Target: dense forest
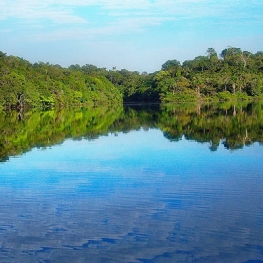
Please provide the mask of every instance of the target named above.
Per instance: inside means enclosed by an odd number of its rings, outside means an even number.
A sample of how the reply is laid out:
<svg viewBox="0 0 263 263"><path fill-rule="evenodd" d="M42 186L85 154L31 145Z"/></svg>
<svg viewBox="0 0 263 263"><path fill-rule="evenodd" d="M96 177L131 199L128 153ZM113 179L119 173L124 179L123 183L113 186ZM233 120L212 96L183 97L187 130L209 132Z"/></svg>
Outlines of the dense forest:
<svg viewBox="0 0 263 263"><path fill-rule="evenodd" d="M125 102L167 102L212 100L216 101L237 100L248 100L254 98L263 98L263 52L252 53L235 47L228 47L219 54L212 48L208 48L205 56L198 56L192 60L188 60L181 63L175 59L166 61L162 66L161 70L153 73L130 71L124 69L118 70L114 68L109 70L88 64L82 66L78 65L72 65L67 68L42 62L32 64L22 58L7 55L0 51L0 107L10 108L19 107L50 107L83 106L113 104Z"/></svg>
<svg viewBox="0 0 263 263"><path fill-rule="evenodd" d="M94 76L85 72L68 68L63 68L59 65L53 65L41 62L32 64L21 58L13 56L7 56L2 52L0 52L0 106L7 108L35 107L46 108L76 106L96 106L100 105L122 103L122 96L118 89L102 74Z"/></svg>
<svg viewBox="0 0 263 263"><path fill-rule="evenodd" d="M216 151L221 143L227 149L238 149L256 142L263 142L263 101L249 103L245 101L240 101L234 104L228 102L216 104L201 104L197 103L185 104L154 104L136 105L123 107L122 105L103 107L82 108L78 107L69 110L63 109L57 109L42 111L28 111L21 115L15 111L8 112L4 111L0 112L0 161L5 161L11 156L19 155L36 147L44 148L61 143L68 138L72 138L76 140L87 139L92 140L105 135L112 133L117 136L120 131L126 133L133 130L156 128L160 129L168 140L173 141L177 141L182 139L182 137L202 143L208 143L209 150Z"/></svg>

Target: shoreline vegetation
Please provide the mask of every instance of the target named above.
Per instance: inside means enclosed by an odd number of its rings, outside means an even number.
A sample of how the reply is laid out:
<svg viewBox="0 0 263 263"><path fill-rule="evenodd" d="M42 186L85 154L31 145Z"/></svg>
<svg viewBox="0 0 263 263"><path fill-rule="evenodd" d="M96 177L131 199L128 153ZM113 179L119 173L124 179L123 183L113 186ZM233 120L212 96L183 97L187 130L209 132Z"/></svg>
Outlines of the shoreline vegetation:
<svg viewBox="0 0 263 263"><path fill-rule="evenodd" d="M208 48L205 56L198 56L192 60L188 60L181 63L177 59L165 61L160 70L153 73L130 71L125 69L117 70L115 67L109 70L88 64L82 66L78 65L72 65L67 68L42 62L34 63L12 55L8 56L0 50L0 108L5 109L38 108L42 109L51 108L64 108L76 106L86 107L127 103L159 103L221 101L254 100L263 98L263 52L259 50L256 54L234 47L228 47L219 54L212 48Z"/></svg>

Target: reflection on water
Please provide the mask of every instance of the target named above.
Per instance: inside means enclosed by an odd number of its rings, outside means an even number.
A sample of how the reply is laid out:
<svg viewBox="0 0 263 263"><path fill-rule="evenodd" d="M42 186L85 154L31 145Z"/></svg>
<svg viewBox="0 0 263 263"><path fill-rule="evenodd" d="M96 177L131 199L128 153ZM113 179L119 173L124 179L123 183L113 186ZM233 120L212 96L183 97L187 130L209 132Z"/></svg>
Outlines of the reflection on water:
<svg viewBox="0 0 263 263"><path fill-rule="evenodd" d="M98 108L80 109L38 112L27 112L22 115L15 112L0 113L0 161L6 161L11 156L19 155L36 147L48 147L55 144L61 143L68 138L80 139L82 138L95 139L102 135L106 135L109 133L128 132L132 130L156 128L160 129L168 140L175 141L179 140L184 136L186 139L210 143L209 150L216 151L222 142L226 149L235 150L254 143L263 141L263 106L262 102L255 103L208 105L189 104L165 105L160 108L158 105L151 106L147 105L138 107Z"/></svg>
<svg viewBox="0 0 263 263"><path fill-rule="evenodd" d="M46 148L36 148L18 157L9 157L8 161L0 163L0 262L128 262L263 262L263 174L263 148L256 142L247 147L230 152L226 147L226 136L220 138L215 151L209 151L211 143L209 132L200 138L201 129L194 132L193 126L208 129L208 123L216 113L205 113L205 119L201 117L196 109L180 114L180 108L168 108L161 111L145 110L137 111L131 108L118 111L113 118L102 121L92 112L84 125L81 117L79 134L68 124L78 120L67 117L68 125L59 126L61 131L66 136L58 137L57 142L65 142ZM252 128L261 125L252 114L256 112L254 107L240 117L240 121L246 119L246 123L235 122L238 126L235 131L229 131L228 136L235 133L243 134L243 127L246 127L248 134L256 141ZM54 119L59 123L58 115L47 113L47 123ZM226 123L234 123L236 116L225 117ZM98 126L104 127L108 126L110 132L99 132ZM66 139L68 130L78 140ZM39 127L39 137L45 138L43 129ZM21 141L24 134L22 129L16 141ZM50 132L44 124L46 133L60 134L55 130ZM210 133L221 134L216 129L210 128ZM86 125L91 122L98 123L91 128ZM34 127L44 122L40 120Z"/></svg>

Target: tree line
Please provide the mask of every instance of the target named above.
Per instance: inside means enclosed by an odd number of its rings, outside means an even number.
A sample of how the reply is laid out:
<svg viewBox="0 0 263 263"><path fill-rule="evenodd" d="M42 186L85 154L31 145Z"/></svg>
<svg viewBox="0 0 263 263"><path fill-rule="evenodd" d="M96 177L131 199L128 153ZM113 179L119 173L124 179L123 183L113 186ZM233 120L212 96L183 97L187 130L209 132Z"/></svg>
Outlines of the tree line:
<svg viewBox="0 0 263 263"><path fill-rule="evenodd" d="M98 105L125 102L169 102L213 100L217 101L236 100L246 100L263 97L263 52L252 53L235 47L228 47L219 54L212 48L208 48L205 56L199 56L191 60L187 60L182 63L175 59L166 61L162 66L160 70L153 73L130 71L125 69L117 70L115 67L109 70L88 64L81 66L77 64L64 68L59 65L53 65L41 62L32 64L21 58L7 55L0 51L0 105L6 107L22 107L26 105L34 107L63 107L71 105Z"/></svg>
<svg viewBox="0 0 263 263"><path fill-rule="evenodd" d="M154 76L155 84L159 88L161 96L165 101L184 100L193 100L208 99L219 100L248 99L254 97L262 97L263 93L263 52L252 53L247 51L243 51L239 48L232 47L228 47L221 52L220 57L213 48L208 48L205 56L199 56L192 60L185 61L181 64L176 60L172 60L168 61L162 65L162 70Z"/></svg>
<svg viewBox="0 0 263 263"><path fill-rule="evenodd" d="M102 74L97 75L87 74L81 71L70 68L64 68L59 65L52 65L48 63L41 62L32 64L22 58L12 56L8 56L4 53L0 51L0 107L9 108L19 108L30 107L45 108L77 106L96 106L100 105L122 103L122 95L116 87Z"/></svg>
<svg viewBox="0 0 263 263"><path fill-rule="evenodd" d="M208 48L205 56L198 56L192 60L187 60L182 63L175 59L166 61L162 66L160 71L149 74L145 72L139 74L139 72L130 72L126 70L111 70L106 73L106 77L116 86L120 89L124 97L124 100L128 102L145 101L177 102L186 101L214 100L215 101L238 100L248 100L254 98L262 98L263 94L263 52L252 53L247 51L243 51L239 48L232 47L228 47L219 54L212 48Z"/></svg>

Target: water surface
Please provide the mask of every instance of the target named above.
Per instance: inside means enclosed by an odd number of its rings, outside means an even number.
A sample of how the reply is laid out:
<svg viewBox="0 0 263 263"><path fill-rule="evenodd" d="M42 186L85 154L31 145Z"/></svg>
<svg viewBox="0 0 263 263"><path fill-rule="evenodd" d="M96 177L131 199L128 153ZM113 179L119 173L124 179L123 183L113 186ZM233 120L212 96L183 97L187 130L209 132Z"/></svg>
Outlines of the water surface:
<svg viewBox="0 0 263 263"><path fill-rule="evenodd" d="M20 155L10 156L7 161L0 163L0 191L1 195L0 212L0 262L149 262L263 262L263 160L263 148L257 140L244 147L229 147L225 137L216 142L216 148L211 146L214 142L204 139L190 139L190 130L183 125L178 129L174 117L166 118L164 113L157 119L158 113L154 111L151 115L156 122L145 122L135 125L135 129L127 129L123 117L116 120L126 129L116 129L116 122L112 121L112 130L101 136L70 138L64 140L60 144L34 148ZM250 133L249 125L243 130L239 125L239 133L249 137ZM230 122L234 122L237 117L231 113ZM200 123L200 118L195 118L192 123ZM177 121L179 117L185 119L184 115L177 115ZM172 122L171 126L166 125L168 120ZM129 111L130 120L134 113ZM178 137L179 132L186 134ZM201 134L196 130L193 134ZM166 121L159 122L160 118Z"/></svg>

